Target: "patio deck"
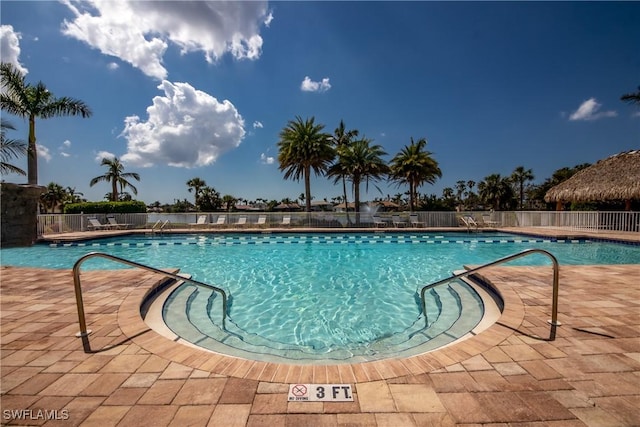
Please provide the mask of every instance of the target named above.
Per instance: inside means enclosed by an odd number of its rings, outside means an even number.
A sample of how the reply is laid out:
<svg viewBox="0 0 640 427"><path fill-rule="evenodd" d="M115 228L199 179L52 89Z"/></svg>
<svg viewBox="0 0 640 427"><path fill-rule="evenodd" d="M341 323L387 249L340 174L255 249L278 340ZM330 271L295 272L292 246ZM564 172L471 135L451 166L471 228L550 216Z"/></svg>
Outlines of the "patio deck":
<svg viewBox="0 0 640 427"><path fill-rule="evenodd" d="M83 272L83 289L92 353L84 353L81 341L73 335L79 331L71 271L1 267L0 362L2 423L11 425L156 426L454 426L640 426L640 265L610 266L560 266L559 321L556 340L548 342L551 289L549 267L494 267L483 275L502 291L507 306L498 323L471 339L425 355L352 365L302 366L246 361L183 346L158 335L141 320L138 307L142 294L159 277L131 270ZM287 402L289 383L352 383L355 402ZM58 418L47 422L38 409Z"/></svg>

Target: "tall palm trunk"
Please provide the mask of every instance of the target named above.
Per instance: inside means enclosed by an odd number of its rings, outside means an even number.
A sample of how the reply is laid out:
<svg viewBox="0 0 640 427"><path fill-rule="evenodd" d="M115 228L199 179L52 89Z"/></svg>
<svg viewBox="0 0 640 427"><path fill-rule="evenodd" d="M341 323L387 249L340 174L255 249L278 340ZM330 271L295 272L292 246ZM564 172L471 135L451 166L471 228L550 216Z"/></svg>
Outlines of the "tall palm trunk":
<svg viewBox="0 0 640 427"><path fill-rule="evenodd" d="M38 185L38 174L37 153L35 131L35 117L33 114L29 116L29 126L28 149L27 163L28 175L28 184L33 185Z"/></svg>
<svg viewBox="0 0 640 427"><path fill-rule="evenodd" d="M311 200L310 179L310 169L311 169L309 165L305 166L305 206L306 212L311 212Z"/></svg>
<svg viewBox="0 0 640 427"><path fill-rule="evenodd" d="M345 207L347 224L348 225L350 224L350 220L348 210L347 190L346 185L346 180L344 176L342 178L343 187L343 191Z"/></svg>
<svg viewBox="0 0 640 427"><path fill-rule="evenodd" d="M359 177L353 176L354 196L355 211L356 219L356 225L359 226L360 224L360 211L359 207L360 201L360 181Z"/></svg>

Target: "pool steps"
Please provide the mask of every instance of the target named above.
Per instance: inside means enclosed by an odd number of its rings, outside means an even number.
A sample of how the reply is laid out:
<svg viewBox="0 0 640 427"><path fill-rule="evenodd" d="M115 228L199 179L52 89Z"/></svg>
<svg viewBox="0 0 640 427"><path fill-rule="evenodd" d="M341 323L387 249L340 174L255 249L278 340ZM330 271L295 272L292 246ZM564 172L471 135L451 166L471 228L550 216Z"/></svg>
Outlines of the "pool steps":
<svg viewBox="0 0 640 427"><path fill-rule="evenodd" d="M482 314L477 308L478 297L466 287L453 281L450 285L435 289L430 293L431 301L428 305L430 323L429 328L424 329L424 318L421 314L413 324L400 333L365 344L360 347L354 346L353 351L347 350L316 351L310 346L299 346L271 340L246 331L233 322L232 310L227 319L227 328L224 332L220 327L222 306L221 298L207 289L185 284L178 288L164 304L163 312L167 325L175 334L196 345L217 352L246 358L289 363L312 363L317 360L328 360L337 363L347 363L371 361L393 356L408 356L423 353L448 344L472 330L480 321ZM442 314L442 305L456 308L454 312ZM462 307L477 307L473 310L467 309L463 312Z"/></svg>

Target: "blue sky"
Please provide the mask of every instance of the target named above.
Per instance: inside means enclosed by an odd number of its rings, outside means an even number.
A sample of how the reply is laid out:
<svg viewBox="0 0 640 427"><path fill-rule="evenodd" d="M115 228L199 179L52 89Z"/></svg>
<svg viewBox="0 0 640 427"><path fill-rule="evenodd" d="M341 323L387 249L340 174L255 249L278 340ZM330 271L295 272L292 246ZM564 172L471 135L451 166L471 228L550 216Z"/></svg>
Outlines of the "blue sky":
<svg viewBox="0 0 640 427"><path fill-rule="evenodd" d="M296 199L304 190L303 182L285 181L276 161L278 134L295 116L314 117L331 134L340 121L383 146L390 160L411 139L425 138L444 175L435 184L422 186L421 193L441 195L443 187L454 187L457 180L480 181L492 172L508 176L518 165L532 170L539 184L560 168L598 160L619 152L639 148L640 110L620 101L620 95L638 90L640 78L640 2L224 2L1 1L1 61L14 63L26 72L26 82L43 81L54 95L82 99L94 110L92 118L67 117L38 120L36 130L40 152L39 184L54 182L75 188L90 200L102 200L111 187L104 182L90 188L89 181L107 170L99 164L103 156L118 156L125 164L126 171L140 173L137 199L150 203L193 198L185 183L197 176L221 193L245 199ZM342 188L323 177L313 177L311 190L314 200L339 196ZM361 198L371 199L408 190L382 181ZM18 129L7 136L27 140L27 123L3 113ZM6 175L3 180L24 183L25 177ZM14 163L26 170L26 158Z"/></svg>

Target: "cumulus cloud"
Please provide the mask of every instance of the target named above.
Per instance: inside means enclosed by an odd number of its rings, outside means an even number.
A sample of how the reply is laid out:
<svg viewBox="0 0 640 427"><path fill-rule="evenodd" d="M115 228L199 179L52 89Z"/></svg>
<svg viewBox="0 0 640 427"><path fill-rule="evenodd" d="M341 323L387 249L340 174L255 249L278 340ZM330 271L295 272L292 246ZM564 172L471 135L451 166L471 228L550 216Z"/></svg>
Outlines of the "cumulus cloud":
<svg viewBox="0 0 640 427"><path fill-rule="evenodd" d="M261 153L260 157L260 161L262 164L266 164L269 165L274 163L275 162L275 158L271 156L266 155L265 153Z"/></svg>
<svg viewBox="0 0 640 427"><path fill-rule="evenodd" d="M326 92L331 88L331 84L329 82L329 78L324 78L318 82L313 81L306 75L300 87L302 91L313 92Z"/></svg>
<svg viewBox="0 0 640 427"><path fill-rule="evenodd" d="M37 156L43 159L47 162L49 162L52 158L49 148L43 145L37 144L36 145Z"/></svg>
<svg viewBox="0 0 640 427"><path fill-rule="evenodd" d="M258 121L254 121L253 126L254 130L256 128L263 128L263 124L262 123Z"/></svg>
<svg viewBox="0 0 640 427"><path fill-rule="evenodd" d="M97 163L101 163L104 158L113 159L116 157L113 153L106 151L98 151L95 156L93 160Z"/></svg>
<svg viewBox="0 0 640 427"><path fill-rule="evenodd" d="M107 66L108 69L111 70L116 70L120 67L119 66L118 64L114 62L110 62Z"/></svg>
<svg viewBox="0 0 640 427"><path fill-rule="evenodd" d="M158 87L165 95L153 97L152 105L147 108L148 119L144 121L137 116L125 117L125 127L121 135L128 141L126 154L122 156L122 160L138 166L147 167L157 163L180 167L196 167L210 165L222 154L239 146L245 135L243 119L233 104L227 100L220 102L214 97L204 92L197 90L187 83L172 83L165 80Z"/></svg>
<svg viewBox="0 0 640 427"><path fill-rule="evenodd" d="M71 141L67 140L65 140L61 145L58 149L60 153L60 155L66 158L71 156L72 155L65 151L72 146L70 145L72 145Z"/></svg>
<svg viewBox="0 0 640 427"><path fill-rule="evenodd" d="M26 75L29 70L20 64L19 59L21 50L20 45L21 33L14 31L13 26L9 25L0 25L0 58L1 62L10 63L16 67L22 74Z"/></svg>
<svg viewBox="0 0 640 427"><path fill-rule="evenodd" d="M607 117L613 117L617 116L617 111L599 111L602 105L597 102L595 98L591 98L582 103L577 110L572 113L569 117L569 120L573 121L588 120L594 120Z"/></svg>
<svg viewBox="0 0 640 427"><path fill-rule="evenodd" d="M267 2L198 1L186 2L119 0L93 0L89 1L63 0L75 16L72 21L64 20L61 30L64 34L82 41L108 55L115 56L139 69L147 75L160 80L167 78L167 71L161 61L170 43L179 47L182 53L202 52L209 63L214 62L227 53L238 59L256 59L261 55L263 40L259 33L262 25L268 26L273 17L267 7Z"/></svg>

